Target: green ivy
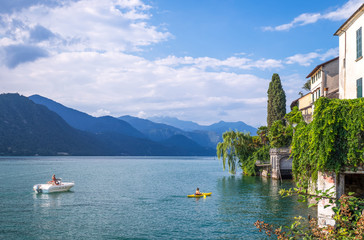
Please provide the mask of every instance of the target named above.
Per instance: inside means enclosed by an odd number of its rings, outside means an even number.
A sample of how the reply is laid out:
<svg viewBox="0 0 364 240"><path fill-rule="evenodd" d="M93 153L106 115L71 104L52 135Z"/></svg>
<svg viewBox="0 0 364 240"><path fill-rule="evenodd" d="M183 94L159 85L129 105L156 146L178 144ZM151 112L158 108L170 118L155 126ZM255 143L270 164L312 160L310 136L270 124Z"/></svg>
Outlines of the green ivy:
<svg viewBox="0 0 364 240"><path fill-rule="evenodd" d="M269 130L268 136L270 144L272 148L277 148L286 147L290 145L291 143L293 132L293 127L290 125L286 125L284 120L278 120L274 122Z"/></svg>
<svg viewBox="0 0 364 240"><path fill-rule="evenodd" d="M310 176L315 182L319 171L334 171L337 173L347 167L355 170L364 164L364 98L347 100L320 98L315 103L314 115L313 120L309 125L301 121L295 128L295 132L292 142L293 170L294 177L302 183L308 183Z"/></svg>
<svg viewBox="0 0 364 240"><path fill-rule="evenodd" d="M256 149L252 156L255 161L254 161L255 163L258 159L259 160L263 162L269 162L270 160L270 154L269 149L270 151L270 146L267 144L268 145L264 145Z"/></svg>

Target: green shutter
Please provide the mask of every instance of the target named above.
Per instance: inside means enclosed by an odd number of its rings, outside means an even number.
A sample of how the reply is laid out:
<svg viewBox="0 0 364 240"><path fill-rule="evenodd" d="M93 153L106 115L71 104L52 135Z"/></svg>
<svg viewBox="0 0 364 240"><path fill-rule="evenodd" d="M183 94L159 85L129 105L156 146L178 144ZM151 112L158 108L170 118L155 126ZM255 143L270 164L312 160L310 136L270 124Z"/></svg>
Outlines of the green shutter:
<svg viewBox="0 0 364 240"><path fill-rule="evenodd" d="M362 84L362 78L361 78L357 80L357 98L361 98L362 96L362 89L363 91Z"/></svg>
<svg viewBox="0 0 364 240"><path fill-rule="evenodd" d="M357 59L361 57L362 57L362 28L360 27L356 32L356 39L357 55Z"/></svg>

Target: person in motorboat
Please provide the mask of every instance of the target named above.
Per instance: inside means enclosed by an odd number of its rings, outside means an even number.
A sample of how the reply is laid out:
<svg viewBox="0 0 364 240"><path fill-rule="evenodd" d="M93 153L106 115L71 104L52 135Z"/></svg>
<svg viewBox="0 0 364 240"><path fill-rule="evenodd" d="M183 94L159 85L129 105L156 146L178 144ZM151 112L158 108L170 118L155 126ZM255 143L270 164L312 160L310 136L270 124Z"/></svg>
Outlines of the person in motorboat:
<svg viewBox="0 0 364 240"><path fill-rule="evenodd" d="M59 184L58 180L59 182L58 178L57 180L54 173L52 176L52 181L50 181L47 183L54 185L58 185Z"/></svg>
<svg viewBox="0 0 364 240"><path fill-rule="evenodd" d="M195 194L196 195L202 195L202 194L199 190L199 188L197 188Z"/></svg>

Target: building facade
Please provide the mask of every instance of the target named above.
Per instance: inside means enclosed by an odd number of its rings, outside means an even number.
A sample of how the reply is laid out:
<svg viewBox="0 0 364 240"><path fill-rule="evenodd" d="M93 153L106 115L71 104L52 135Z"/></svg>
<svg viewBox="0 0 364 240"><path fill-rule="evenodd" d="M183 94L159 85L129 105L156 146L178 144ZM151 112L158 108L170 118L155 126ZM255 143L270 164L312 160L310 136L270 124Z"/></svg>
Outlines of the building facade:
<svg viewBox="0 0 364 240"><path fill-rule="evenodd" d="M295 100L291 103L291 111L295 105L296 106L297 106L299 111L301 111L303 117L305 122L308 123L312 121L312 99L311 94L310 92L305 95Z"/></svg>
<svg viewBox="0 0 364 240"><path fill-rule="evenodd" d="M311 100L313 104L318 98L323 96L329 98L339 98L339 57L335 58L330 60L326 62L316 66L306 78L310 78L311 84Z"/></svg>
<svg viewBox="0 0 364 240"><path fill-rule="evenodd" d="M364 4L362 4L360 8L336 31L334 35L339 36L339 93L340 99L351 99L363 97L364 62L363 55L363 43L362 43L364 23Z"/></svg>
<svg viewBox="0 0 364 240"><path fill-rule="evenodd" d="M309 93L296 100L291 103L291 110L294 106L298 106L298 109L301 111L305 121L307 123L311 122L313 114L314 108L314 103L317 99L321 97L334 98L339 98L339 57L335 58L316 66L306 78L310 78L311 87Z"/></svg>

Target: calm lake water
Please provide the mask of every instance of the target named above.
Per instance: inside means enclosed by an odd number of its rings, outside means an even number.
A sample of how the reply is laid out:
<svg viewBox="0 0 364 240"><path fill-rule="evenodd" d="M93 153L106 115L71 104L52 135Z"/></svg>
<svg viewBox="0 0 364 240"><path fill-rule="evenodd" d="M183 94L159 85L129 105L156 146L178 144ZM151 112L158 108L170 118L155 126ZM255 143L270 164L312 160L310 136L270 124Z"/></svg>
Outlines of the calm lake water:
<svg viewBox="0 0 364 240"><path fill-rule="evenodd" d="M294 186L291 181L278 182L257 177L246 177L239 174L232 176L222 170L222 163L215 158L191 157L187 158L181 157L28 157L18 158L0 158L0 239L266 239L265 235L257 230L253 224L257 220L263 220L271 223L282 224L289 223L295 216L308 214L307 205L290 198L281 198L278 193L279 188L288 188ZM53 173L65 181L74 181L76 185L71 192L47 194L35 194L32 189L33 185L49 181ZM202 192L212 192L212 196L199 199L189 198L185 196L193 193L198 186Z"/></svg>

